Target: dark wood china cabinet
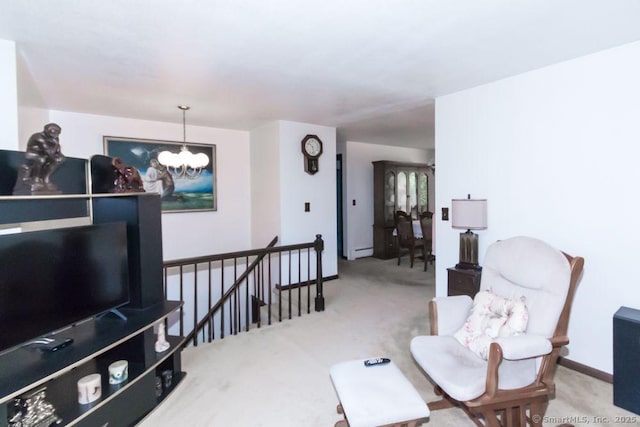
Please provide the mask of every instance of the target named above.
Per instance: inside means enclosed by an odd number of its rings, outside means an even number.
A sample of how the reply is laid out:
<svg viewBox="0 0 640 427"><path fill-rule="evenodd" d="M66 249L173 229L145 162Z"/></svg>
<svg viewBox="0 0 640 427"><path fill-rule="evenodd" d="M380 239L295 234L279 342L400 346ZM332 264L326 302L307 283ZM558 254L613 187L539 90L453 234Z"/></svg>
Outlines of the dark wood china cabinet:
<svg viewBox="0 0 640 427"><path fill-rule="evenodd" d="M396 211L403 211L409 213L413 219L418 219L419 214L429 209L429 177L430 169L427 164L394 162L395 161L373 161L374 173L374 211L373 238L374 242L373 255L378 258L387 259L396 257L398 249L393 233L395 227L394 216Z"/></svg>

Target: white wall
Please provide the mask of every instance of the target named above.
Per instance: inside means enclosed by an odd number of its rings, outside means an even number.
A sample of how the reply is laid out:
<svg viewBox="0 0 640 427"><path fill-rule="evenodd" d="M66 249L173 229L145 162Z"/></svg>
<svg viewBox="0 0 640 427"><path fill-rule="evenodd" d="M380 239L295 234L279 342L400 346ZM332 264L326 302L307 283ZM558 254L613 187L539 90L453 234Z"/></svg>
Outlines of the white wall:
<svg viewBox="0 0 640 427"><path fill-rule="evenodd" d="M163 256L165 260L241 250L251 249L249 132L193 126L187 126L188 142L216 145L217 165L217 211L173 213L162 214L163 238ZM50 120L60 125L62 129L60 140L63 153L67 156L89 159L93 154L103 154L103 136L113 136L178 141L182 140L182 124L157 122L115 117L103 116L57 111L50 111Z"/></svg>
<svg viewBox="0 0 640 427"><path fill-rule="evenodd" d="M49 123L49 112L37 85L34 80L24 58L20 54L16 54L17 91L18 115L18 146L14 149L25 151L27 143L32 134L43 131L44 125Z"/></svg>
<svg viewBox="0 0 640 427"><path fill-rule="evenodd" d="M15 42L12 41L0 40L0 146L7 149L18 150L18 112L17 89L16 55Z"/></svg>
<svg viewBox="0 0 640 427"><path fill-rule="evenodd" d="M348 259L352 260L358 257L373 255L373 161L384 160L418 163L426 163L433 160L434 153L432 149L416 149L348 141L341 148L343 156L343 177L344 195L343 206L344 228L343 253ZM429 191L430 209L433 210L435 195L435 187L430 185ZM430 184L435 180L430 176ZM355 207L352 200L356 202Z"/></svg>
<svg viewBox="0 0 640 427"><path fill-rule="evenodd" d="M20 105L18 108L18 137L17 146L10 149L22 151L26 151L27 143L31 135L43 131L44 125L50 123L50 114L49 110L41 108L27 107ZM4 147L8 149L10 147Z"/></svg>
<svg viewBox="0 0 640 427"><path fill-rule="evenodd" d="M250 135L251 147L250 154L251 160L251 198L252 214L251 218L252 224L252 248L264 247L276 236L280 237L280 141L279 122L274 121L251 131Z"/></svg>
<svg viewBox="0 0 640 427"><path fill-rule="evenodd" d="M621 305L640 309L640 288L636 274L639 239L635 230L639 202L635 192L640 179L640 78L640 43L633 43L436 99L436 162L438 167L437 208L450 205L450 199L467 195L488 198L488 229L479 232L481 255L490 242L516 235L529 235L540 238L572 255L585 257L585 269L576 294L569 330L570 340L568 358L606 372L612 373L612 316ZM450 223L439 220L436 227L440 248L437 259L437 295L446 293L446 268L456 264L458 253L458 231L451 229Z"/></svg>
<svg viewBox="0 0 640 427"><path fill-rule="evenodd" d="M290 244L313 241L316 234L321 234L324 241L323 264L323 276L330 276L338 274L337 267L336 154L336 128L289 121L280 121L280 212L281 244ZM323 143L323 152L319 159L319 171L312 176L304 171L304 156L301 149L301 141L308 134L317 135ZM305 202L310 202L310 212L304 212Z"/></svg>
<svg viewBox="0 0 640 427"><path fill-rule="evenodd" d="M264 247L275 235L279 238L278 245L287 245L314 241L317 234L321 234L325 244L323 254L323 277L337 275L337 231L336 194L336 129L312 124L286 121L273 121L251 131L251 186L253 239L254 247ZM312 176L304 172L304 157L301 150L301 141L308 134L316 134L323 143L323 152L319 160L319 171ZM304 212L305 202L310 202L310 212ZM289 278L282 277L282 284L288 284ZM292 277L290 283L296 283L300 278Z"/></svg>

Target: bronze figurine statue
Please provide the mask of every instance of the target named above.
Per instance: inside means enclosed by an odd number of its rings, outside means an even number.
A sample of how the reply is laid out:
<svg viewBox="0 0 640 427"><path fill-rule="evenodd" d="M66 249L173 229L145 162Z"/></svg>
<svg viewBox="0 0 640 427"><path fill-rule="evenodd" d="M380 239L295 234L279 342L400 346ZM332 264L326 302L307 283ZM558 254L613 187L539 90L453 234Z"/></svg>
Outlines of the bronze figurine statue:
<svg viewBox="0 0 640 427"><path fill-rule="evenodd" d="M117 193L144 192L143 183L140 173L134 166L127 165L118 157L113 157L112 164L115 175L113 191Z"/></svg>
<svg viewBox="0 0 640 427"><path fill-rule="evenodd" d="M26 159L19 172L18 182L14 191L15 194L26 193L29 189L31 194L56 194L60 193L56 185L51 182L51 176L60 165L65 161L65 157L62 153L59 141L59 134L62 132L60 126L55 123L50 123L45 125L43 131L33 134L28 141L25 156Z"/></svg>

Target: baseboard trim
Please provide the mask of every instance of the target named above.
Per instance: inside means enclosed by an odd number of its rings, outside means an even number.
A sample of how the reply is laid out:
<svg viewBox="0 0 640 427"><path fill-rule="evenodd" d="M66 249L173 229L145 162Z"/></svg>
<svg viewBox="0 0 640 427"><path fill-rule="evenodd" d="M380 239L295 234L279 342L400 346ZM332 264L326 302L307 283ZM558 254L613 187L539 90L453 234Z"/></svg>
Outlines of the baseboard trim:
<svg viewBox="0 0 640 427"><path fill-rule="evenodd" d="M275 287L276 289L281 290L296 289L300 287L304 287L308 284L313 285L315 285L315 279L308 282L300 282L292 284L286 285L282 285L276 284ZM332 280L338 279L340 275L331 275L333 276L329 276L323 277L323 283Z"/></svg>
<svg viewBox="0 0 640 427"><path fill-rule="evenodd" d="M609 383L613 384L613 375L608 373L588 366L571 360L563 357L558 357L558 364L567 368L603 381Z"/></svg>

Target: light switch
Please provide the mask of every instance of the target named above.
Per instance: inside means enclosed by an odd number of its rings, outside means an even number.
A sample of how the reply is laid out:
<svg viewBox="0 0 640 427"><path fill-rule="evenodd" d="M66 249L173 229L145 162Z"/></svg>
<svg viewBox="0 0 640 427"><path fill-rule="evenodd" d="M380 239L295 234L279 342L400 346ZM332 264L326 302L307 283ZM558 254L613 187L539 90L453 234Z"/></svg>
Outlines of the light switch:
<svg viewBox="0 0 640 427"><path fill-rule="evenodd" d="M305 212L310 212L310 202L305 202Z"/></svg>
<svg viewBox="0 0 640 427"><path fill-rule="evenodd" d="M442 210L442 220L444 221L448 221L449 219L449 208L447 207L443 207Z"/></svg>

